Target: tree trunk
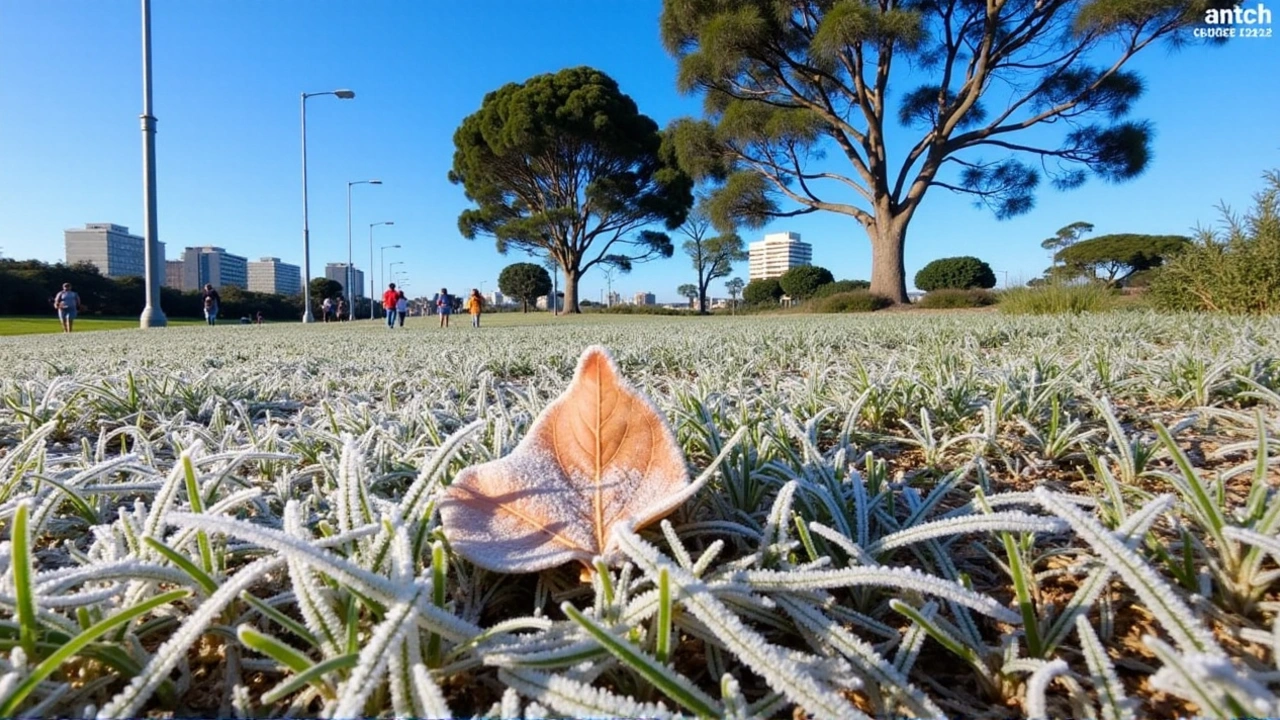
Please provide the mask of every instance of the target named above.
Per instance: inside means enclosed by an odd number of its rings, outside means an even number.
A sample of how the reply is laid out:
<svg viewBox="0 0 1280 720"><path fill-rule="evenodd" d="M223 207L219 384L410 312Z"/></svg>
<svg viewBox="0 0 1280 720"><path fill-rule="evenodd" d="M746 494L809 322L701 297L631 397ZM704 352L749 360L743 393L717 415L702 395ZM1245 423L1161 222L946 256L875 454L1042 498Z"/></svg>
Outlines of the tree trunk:
<svg viewBox="0 0 1280 720"><path fill-rule="evenodd" d="M896 217L878 213L875 225L867 229L872 248L872 269L869 292L881 295L899 304L905 304L910 302L906 289L904 258L904 249L906 230L906 219L900 216Z"/></svg>
<svg viewBox="0 0 1280 720"><path fill-rule="evenodd" d="M580 278L580 272L577 270L571 270L566 268L564 271L564 313L581 313L578 303L578 282ZM554 293L550 299L554 309L556 299Z"/></svg>
<svg viewBox="0 0 1280 720"><path fill-rule="evenodd" d="M699 292L697 309L699 314L703 315L707 315L707 291L705 287L701 287Z"/></svg>

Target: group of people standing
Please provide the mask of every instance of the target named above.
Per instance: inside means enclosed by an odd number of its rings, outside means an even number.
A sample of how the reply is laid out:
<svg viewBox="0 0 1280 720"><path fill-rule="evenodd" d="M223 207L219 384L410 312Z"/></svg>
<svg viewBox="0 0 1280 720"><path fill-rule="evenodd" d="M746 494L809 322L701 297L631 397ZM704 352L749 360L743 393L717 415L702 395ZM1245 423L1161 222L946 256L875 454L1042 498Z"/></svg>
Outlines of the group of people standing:
<svg viewBox="0 0 1280 720"><path fill-rule="evenodd" d="M73 290L70 283L64 283L61 290L52 299L64 332L71 332L78 312L84 308L79 294ZM403 291L396 288L395 283L390 283L382 298L389 328L403 327L408 311L408 300ZM211 326L216 324L221 298L217 290L210 284L206 284L202 291L202 303L206 323ZM449 294L446 288L442 288L435 300L435 309L440 318L440 328L449 327L449 318L455 310L455 298ZM335 300L326 297L322 304L324 321L350 319L345 298ZM473 328L478 328L484 305L483 296L474 287L462 306L470 315ZM262 311L257 313L257 323L262 323Z"/></svg>
<svg viewBox="0 0 1280 720"><path fill-rule="evenodd" d="M321 308L324 322L351 320L347 304L345 297L339 297L336 299L324 298Z"/></svg>
<svg viewBox="0 0 1280 720"><path fill-rule="evenodd" d="M408 308L408 301L402 290L398 290L393 282L383 294L383 306L386 313L388 328L395 328L397 323L403 327ZM435 309L440 318L439 324L441 328L449 327L449 320L454 311L455 298L449 294L447 288L442 288L435 299ZM483 298L477 289L473 288L463 306L472 317L472 328L478 328L484 304Z"/></svg>

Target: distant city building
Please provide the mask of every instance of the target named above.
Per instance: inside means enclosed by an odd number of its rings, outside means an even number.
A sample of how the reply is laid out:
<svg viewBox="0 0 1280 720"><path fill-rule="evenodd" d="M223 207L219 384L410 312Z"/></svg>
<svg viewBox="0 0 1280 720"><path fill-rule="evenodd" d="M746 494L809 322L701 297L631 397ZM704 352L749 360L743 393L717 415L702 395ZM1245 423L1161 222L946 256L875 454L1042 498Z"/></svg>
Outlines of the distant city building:
<svg viewBox="0 0 1280 720"><path fill-rule="evenodd" d="M606 297L607 302L607 306L611 307L616 305L620 305L622 301L620 293L615 291L609 293Z"/></svg>
<svg viewBox="0 0 1280 720"><path fill-rule="evenodd" d="M789 268L812 264L812 248L810 244L801 242L799 233L793 232L767 234L763 240L749 244L749 280L774 278L784 274Z"/></svg>
<svg viewBox="0 0 1280 720"><path fill-rule="evenodd" d="M247 262L248 290L254 292L281 295L294 295L302 292L301 273L298 266L281 262L277 257L264 257L257 261Z"/></svg>
<svg viewBox="0 0 1280 720"><path fill-rule="evenodd" d="M363 292L365 280L364 272L352 265L350 280L347 276L348 263L327 263L325 269L325 277L342 285L344 290L344 295L347 294L347 286L349 281L352 286L351 290L353 297L364 297Z"/></svg>
<svg viewBox="0 0 1280 720"><path fill-rule="evenodd" d="M181 260L165 260L165 266L164 287L167 287L178 290L185 290L183 277L184 269L184 262Z"/></svg>
<svg viewBox="0 0 1280 720"><path fill-rule="evenodd" d="M548 301L548 296L544 295L536 298L535 306L539 309L547 310L549 306ZM558 297L556 305L558 310L563 310L564 305L564 301L563 297Z"/></svg>
<svg viewBox="0 0 1280 720"><path fill-rule="evenodd" d="M145 275L145 240L141 237L130 234L127 227L108 223L89 223L82 228L64 230L65 255L67 264L88 263L96 266L101 274L107 277L118 278L134 276L141 277ZM159 243L159 258L164 258L164 243Z"/></svg>
<svg viewBox="0 0 1280 720"><path fill-rule="evenodd" d="M506 304L506 297L499 291L495 290L490 293L487 299L488 303L494 306L501 306Z"/></svg>
<svg viewBox="0 0 1280 720"><path fill-rule="evenodd" d="M656 305L656 297L653 293L641 291L636 293L633 300L633 304L638 305Z"/></svg>
<svg viewBox="0 0 1280 720"><path fill-rule="evenodd" d="M207 283L217 288L232 287L247 289L248 281L247 259L241 256L231 254L222 248L213 246L185 247L183 254L183 289L199 290Z"/></svg>

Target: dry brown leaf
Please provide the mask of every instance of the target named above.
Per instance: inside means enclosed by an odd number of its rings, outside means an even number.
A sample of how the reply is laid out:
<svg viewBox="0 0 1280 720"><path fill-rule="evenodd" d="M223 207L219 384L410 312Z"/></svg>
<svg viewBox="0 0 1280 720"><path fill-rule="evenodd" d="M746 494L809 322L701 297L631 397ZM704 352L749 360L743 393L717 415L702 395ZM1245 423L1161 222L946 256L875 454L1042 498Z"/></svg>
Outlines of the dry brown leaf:
<svg viewBox="0 0 1280 720"><path fill-rule="evenodd" d="M642 527L669 514L693 492L682 454L666 422L649 401L621 379L611 356L604 347L592 346L583 353L569 388L541 413L515 451L501 459L464 469L448 488L440 505L443 528L455 552L482 568L509 573L538 571L575 560L590 568L593 557L614 555L613 528L623 526Z"/></svg>

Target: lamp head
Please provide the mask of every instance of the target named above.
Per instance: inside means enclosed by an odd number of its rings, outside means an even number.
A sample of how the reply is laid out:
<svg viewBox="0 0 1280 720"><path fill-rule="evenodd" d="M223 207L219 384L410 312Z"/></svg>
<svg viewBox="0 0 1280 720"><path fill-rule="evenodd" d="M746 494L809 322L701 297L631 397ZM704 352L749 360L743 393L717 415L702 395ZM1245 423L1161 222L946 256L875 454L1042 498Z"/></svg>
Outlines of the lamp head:
<svg viewBox="0 0 1280 720"><path fill-rule="evenodd" d="M337 97L341 99L352 99L355 97L355 93L351 90L347 89L340 89L333 92L333 94Z"/></svg>
<svg viewBox="0 0 1280 720"><path fill-rule="evenodd" d="M377 185L381 185L382 181L378 179L368 180L368 184Z"/></svg>

